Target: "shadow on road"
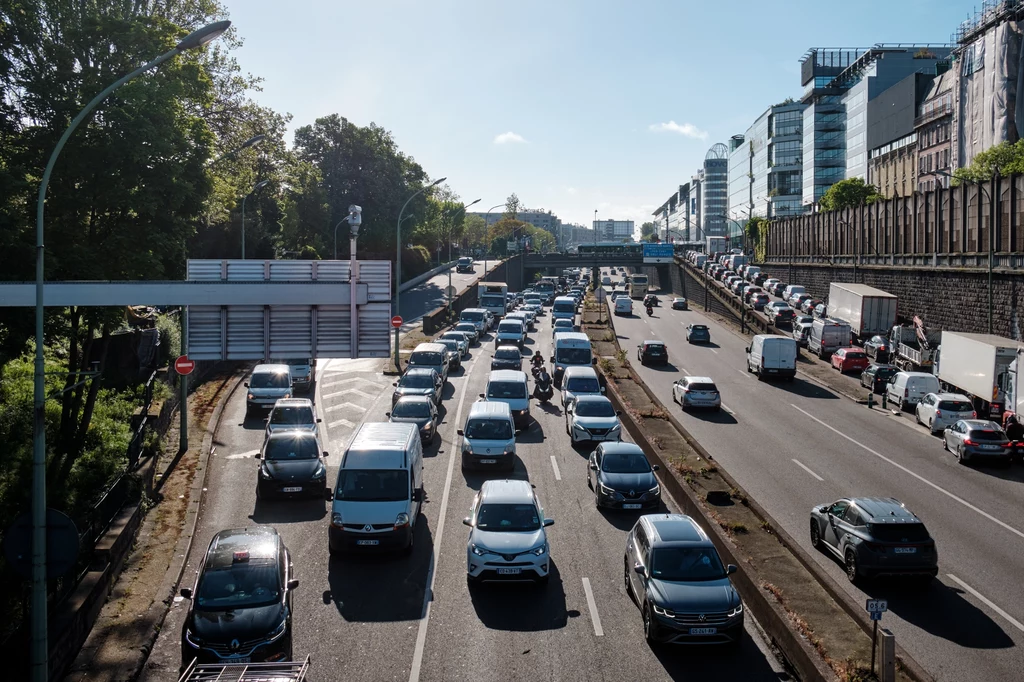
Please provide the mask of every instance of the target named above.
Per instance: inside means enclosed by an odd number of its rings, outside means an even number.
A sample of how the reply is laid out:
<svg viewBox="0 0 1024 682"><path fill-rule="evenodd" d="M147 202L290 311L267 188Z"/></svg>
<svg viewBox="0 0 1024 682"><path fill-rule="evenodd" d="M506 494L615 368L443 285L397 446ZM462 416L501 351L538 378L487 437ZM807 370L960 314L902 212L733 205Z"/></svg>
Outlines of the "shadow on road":
<svg viewBox="0 0 1024 682"><path fill-rule="evenodd" d="M307 498L303 499L257 499L253 513L248 517L255 522L262 524L275 524L298 523L320 520L326 516L326 510L325 503L322 497L314 499Z"/></svg>
<svg viewBox="0 0 1024 682"><path fill-rule="evenodd" d="M329 590L323 594L324 604L333 603L341 616L348 622L382 622L419 620L422 615L427 576L432 550L432 533L425 516L420 516L415 531L415 547L410 557L392 553L357 554L353 553L331 558L328 571ZM386 599L380 597L384 594L388 595Z"/></svg>
<svg viewBox="0 0 1024 682"><path fill-rule="evenodd" d="M474 491L479 491L485 481L492 479L511 480L520 480L529 481L529 473L525 463L520 457L515 456L514 469L510 472L506 470L498 468L483 468L466 470L462 470L462 474L467 486ZM468 514L468 508L464 512Z"/></svg>
<svg viewBox="0 0 1024 682"><path fill-rule="evenodd" d="M781 390L800 396L809 398L838 400L840 396L814 383L797 376L791 381L764 379L765 383L770 383Z"/></svg>
<svg viewBox="0 0 1024 682"><path fill-rule="evenodd" d="M254 409L250 411L246 411L243 422L238 425L247 430L265 430L267 422L269 418L269 410L258 409Z"/></svg>
<svg viewBox="0 0 1024 682"><path fill-rule="evenodd" d="M712 679L723 682L788 681L794 679L786 673L773 671L762 653L752 639L745 633L742 642L736 647L688 645L683 648L663 645L653 651L671 679L681 681L685 680ZM641 620L638 612L637 621Z"/></svg>
<svg viewBox="0 0 1024 682"><path fill-rule="evenodd" d="M511 583L507 584L487 583L471 586L469 591L471 600L482 625L490 629L522 632L552 630L565 627L569 617L579 617L580 611L567 611L564 590L557 564L552 561L548 584L543 586L526 583ZM529 602L529 607L524 608L524 602Z"/></svg>
<svg viewBox="0 0 1024 682"><path fill-rule="evenodd" d="M724 409L718 410L695 408L691 407L684 412L703 421L710 423L721 424L737 424L738 422L735 417Z"/></svg>

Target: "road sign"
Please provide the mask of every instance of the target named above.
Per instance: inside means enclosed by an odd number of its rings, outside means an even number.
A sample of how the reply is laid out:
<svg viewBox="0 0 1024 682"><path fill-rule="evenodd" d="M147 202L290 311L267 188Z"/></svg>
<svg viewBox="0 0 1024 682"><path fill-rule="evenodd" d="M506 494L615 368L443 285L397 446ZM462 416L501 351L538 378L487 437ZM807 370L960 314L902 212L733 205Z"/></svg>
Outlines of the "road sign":
<svg viewBox="0 0 1024 682"><path fill-rule="evenodd" d="M175 360L174 367L176 372L180 375L187 375L192 373L195 367L195 361L189 359L187 355L182 355Z"/></svg>
<svg viewBox="0 0 1024 682"><path fill-rule="evenodd" d="M445 288L445 293L447 297L453 298L457 296L458 292L457 287L450 285Z"/></svg>
<svg viewBox="0 0 1024 682"><path fill-rule="evenodd" d="M396 315L391 318L391 326L397 329L401 327L403 323L403 317Z"/></svg>
<svg viewBox="0 0 1024 682"><path fill-rule="evenodd" d="M866 610L871 613L881 613L887 611L887 600L881 599L868 599L866 602Z"/></svg>
<svg viewBox="0 0 1024 682"><path fill-rule="evenodd" d="M880 611L874 611L870 612L870 619L873 621L880 621L882 617L882 612Z"/></svg>
<svg viewBox="0 0 1024 682"><path fill-rule="evenodd" d="M653 243L644 243L642 248L643 250L643 263L672 263L674 260L674 248L673 244Z"/></svg>

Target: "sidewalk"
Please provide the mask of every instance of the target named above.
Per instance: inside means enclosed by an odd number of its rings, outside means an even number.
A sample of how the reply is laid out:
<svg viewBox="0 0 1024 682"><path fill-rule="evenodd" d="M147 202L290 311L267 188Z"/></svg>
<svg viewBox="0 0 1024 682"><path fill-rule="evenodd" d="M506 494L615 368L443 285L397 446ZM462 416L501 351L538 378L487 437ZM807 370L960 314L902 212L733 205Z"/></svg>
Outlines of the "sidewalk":
<svg viewBox="0 0 1024 682"><path fill-rule="evenodd" d="M214 375L189 397L189 449L177 458L180 420L176 416L163 440L163 451L157 459L155 490L131 553L95 625L65 678L65 682L127 682L136 678L146 660L175 592L188 551L201 496L206 463L212 444L212 435L224 404L240 382L247 370L230 368Z"/></svg>

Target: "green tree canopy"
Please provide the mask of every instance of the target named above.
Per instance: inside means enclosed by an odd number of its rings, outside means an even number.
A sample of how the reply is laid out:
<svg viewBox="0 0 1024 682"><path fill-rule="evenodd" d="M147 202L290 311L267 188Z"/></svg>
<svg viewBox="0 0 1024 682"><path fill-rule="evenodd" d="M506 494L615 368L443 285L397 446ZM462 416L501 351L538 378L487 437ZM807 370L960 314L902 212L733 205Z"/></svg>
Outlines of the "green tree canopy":
<svg viewBox="0 0 1024 682"><path fill-rule="evenodd" d="M955 171L952 184L958 185L962 182L982 182L991 179L996 172L1003 175L1024 173L1024 140L1019 140L1015 143L1003 142L988 149L976 155L970 165Z"/></svg>
<svg viewBox="0 0 1024 682"><path fill-rule="evenodd" d="M849 178L840 181L831 186L820 199L819 206L822 211L840 210L855 207L865 203L872 203L882 198L876 186L865 183L861 178Z"/></svg>
<svg viewBox="0 0 1024 682"><path fill-rule="evenodd" d="M647 240L649 236L653 234L657 234L658 229L655 223L650 221L642 223L641 228L641 239Z"/></svg>

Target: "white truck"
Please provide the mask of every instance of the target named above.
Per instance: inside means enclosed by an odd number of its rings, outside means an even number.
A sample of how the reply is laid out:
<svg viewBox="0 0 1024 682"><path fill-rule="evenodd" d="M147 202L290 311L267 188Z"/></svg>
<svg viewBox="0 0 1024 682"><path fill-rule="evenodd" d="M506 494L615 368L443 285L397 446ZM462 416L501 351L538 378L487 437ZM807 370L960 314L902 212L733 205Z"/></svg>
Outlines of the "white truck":
<svg viewBox="0 0 1024 682"><path fill-rule="evenodd" d="M1002 389L1005 396L1004 423L1006 417L1012 414L1020 419L1024 418L1024 384L1021 380L1021 375L1024 371L1024 347L1018 347L1015 358L1010 364L1007 371L1003 376Z"/></svg>
<svg viewBox="0 0 1024 682"><path fill-rule="evenodd" d="M896 296L867 285L859 284L832 282L830 286L827 308L828 316L833 319L840 320L848 323L855 338L862 341L876 335L887 335L895 324L898 300Z"/></svg>
<svg viewBox="0 0 1024 682"><path fill-rule="evenodd" d="M725 237L717 236L709 236L705 239L707 244L706 253L712 257L717 253L724 253L727 249L727 241Z"/></svg>
<svg viewBox="0 0 1024 682"><path fill-rule="evenodd" d="M1017 359L1020 343L1008 338L985 334L942 331L937 375L940 382L946 390L965 394L973 399L979 418L987 418L1002 424L1002 415L1007 402L1006 384L1011 365ZM1015 394L1015 402L1019 400Z"/></svg>
<svg viewBox="0 0 1024 682"><path fill-rule="evenodd" d="M491 312L495 319L502 319L506 313L506 308L508 288L507 284L502 282L483 282L479 284L478 293L478 299L479 307Z"/></svg>

